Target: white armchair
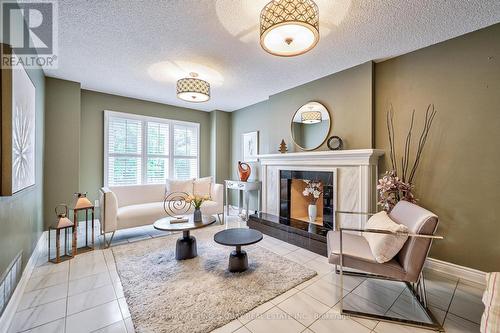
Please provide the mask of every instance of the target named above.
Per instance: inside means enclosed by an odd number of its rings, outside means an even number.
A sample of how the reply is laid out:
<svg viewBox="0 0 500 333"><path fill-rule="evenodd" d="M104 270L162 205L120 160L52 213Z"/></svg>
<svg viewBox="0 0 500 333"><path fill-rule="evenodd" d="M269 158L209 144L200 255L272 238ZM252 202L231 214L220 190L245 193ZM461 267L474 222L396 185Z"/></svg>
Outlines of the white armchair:
<svg viewBox="0 0 500 333"><path fill-rule="evenodd" d="M106 233L112 233L109 244L116 230L131 228L152 224L157 220L167 215L164 209L164 200L166 196L164 183L157 185L140 185L128 186L106 187L101 188L99 197L101 210L101 234L103 234L106 243ZM223 185L219 184L212 184L211 189L211 200L206 201L202 204L201 208L203 215L217 215L221 223L224 223L223 216L223 209L224 205L223 198Z"/></svg>

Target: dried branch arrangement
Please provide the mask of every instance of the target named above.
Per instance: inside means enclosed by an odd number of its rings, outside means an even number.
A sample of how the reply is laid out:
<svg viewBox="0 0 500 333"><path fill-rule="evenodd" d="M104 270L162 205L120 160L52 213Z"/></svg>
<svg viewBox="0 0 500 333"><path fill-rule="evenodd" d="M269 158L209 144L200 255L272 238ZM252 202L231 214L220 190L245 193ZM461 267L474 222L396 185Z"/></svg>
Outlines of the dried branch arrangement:
<svg viewBox="0 0 500 333"><path fill-rule="evenodd" d="M404 150L400 165L398 165L398 160L396 154L396 147L394 125L394 111L392 105L387 114L387 127L389 139L390 150L391 170L386 173L377 186L380 198L379 203L385 210L390 211L395 204L401 200L417 202L412 192L413 188L413 181L418 167L420 163L422 154L434 119L437 112L431 103L427 108L424 121L424 125L420 134L416 151L414 157L412 153L412 138L414 126L415 114L415 109L412 113L409 129L405 139Z"/></svg>

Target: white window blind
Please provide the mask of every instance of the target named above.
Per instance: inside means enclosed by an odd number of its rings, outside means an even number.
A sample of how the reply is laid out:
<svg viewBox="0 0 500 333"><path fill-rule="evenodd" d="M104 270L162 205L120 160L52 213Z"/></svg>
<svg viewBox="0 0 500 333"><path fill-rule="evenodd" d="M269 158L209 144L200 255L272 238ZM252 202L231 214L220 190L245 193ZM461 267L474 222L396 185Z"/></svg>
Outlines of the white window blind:
<svg viewBox="0 0 500 333"><path fill-rule="evenodd" d="M174 155L173 157L174 161L173 165L174 173L174 178L179 179L184 179L195 178L198 173L198 133L197 128L190 125L184 125L174 124Z"/></svg>
<svg viewBox="0 0 500 333"><path fill-rule="evenodd" d="M121 185L136 184L140 183L141 175L142 129L141 122L136 120L114 117L110 117L108 132L109 133L108 146L108 166L107 170L109 183L115 185Z"/></svg>
<svg viewBox="0 0 500 333"><path fill-rule="evenodd" d="M147 121L147 150L146 173L146 183L164 183L168 177L169 165L169 123L162 123Z"/></svg>
<svg viewBox="0 0 500 333"><path fill-rule="evenodd" d="M199 124L195 123L182 122L159 118L155 118L128 114L110 111L105 111L105 115L104 180L105 186L152 184L164 183L167 178L178 179L196 178L199 174Z"/></svg>

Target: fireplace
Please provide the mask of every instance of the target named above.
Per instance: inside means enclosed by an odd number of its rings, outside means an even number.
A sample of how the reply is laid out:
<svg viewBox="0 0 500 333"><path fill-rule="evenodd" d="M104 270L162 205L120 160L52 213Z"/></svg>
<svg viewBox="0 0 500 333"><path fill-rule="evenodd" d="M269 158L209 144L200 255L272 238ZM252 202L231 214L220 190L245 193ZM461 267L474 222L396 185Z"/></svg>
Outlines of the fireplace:
<svg viewBox="0 0 500 333"><path fill-rule="evenodd" d="M362 228L367 218L361 215L351 215L343 214L335 217L335 210L366 212L374 211L376 207L376 181L378 172L377 167L379 157L383 155L383 151L372 149L301 152L294 153L259 155L261 169L258 176L262 182L262 211L249 217L248 226L271 236L325 256L327 255L327 234L335 224L347 227ZM299 195L305 180L314 180L320 182L323 189L323 195L318 200L318 211L317 218L310 223L307 212L308 203Z"/></svg>
<svg viewBox="0 0 500 333"><path fill-rule="evenodd" d="M334 189L336 173L332 171L279 170L279 216L265 213L253 214L247 223L249 227L259 230L264 233L274 237L325 256L327 251L326 238L327 232L333 229L335 218L336 189ZM309 199L304 197L303 193L307 181L319 183L322 193L316 201L317 209L317 218L310 221L308 214Z"/></svg>
<svg viewBox="0 0 500 333"><path fill-rule="evenodd" d="M321 226L329 230L333 230L334 220L334 172L314 171L280 170L280 218L298 220ZM307 182L312 182L319 183L322 193L316 201L317 211L316 219L311 220L308 215L308 207L310 203L310 197L304 197L303 192L307 185Z"/></svg>

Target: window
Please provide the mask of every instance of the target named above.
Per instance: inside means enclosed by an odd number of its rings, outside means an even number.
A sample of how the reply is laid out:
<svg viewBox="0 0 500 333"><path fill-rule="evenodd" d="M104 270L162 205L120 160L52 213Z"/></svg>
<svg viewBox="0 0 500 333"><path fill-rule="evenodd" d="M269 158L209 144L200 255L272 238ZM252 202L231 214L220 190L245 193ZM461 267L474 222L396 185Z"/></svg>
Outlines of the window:
<svg viewBox="0 0 500 333"><path fill-rule="evenodd" d="M199 173L199 124L136 115L109 111L105 111L104 182L106 186L153 184L164 183L167 178L180 179L197 178Z"/></svg>

